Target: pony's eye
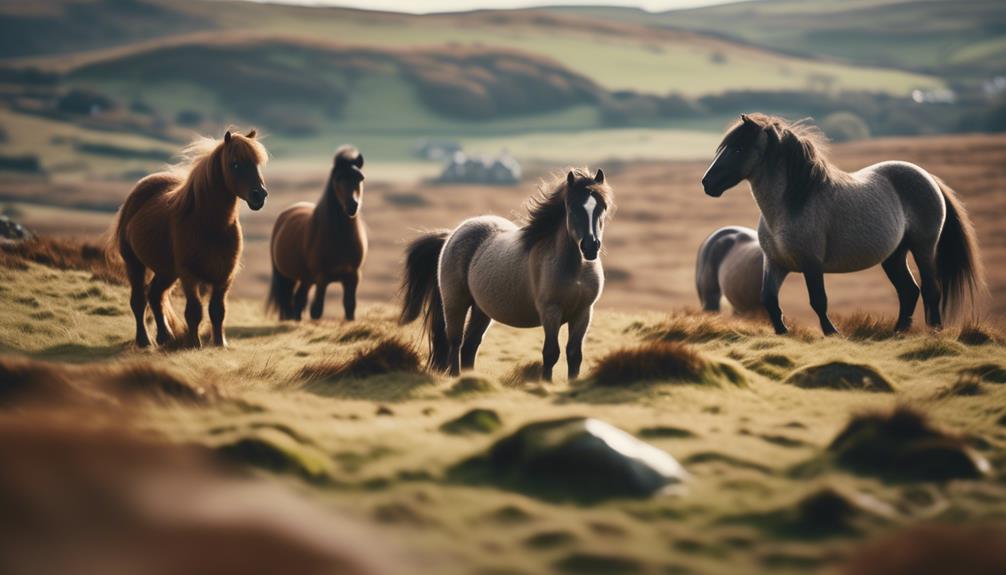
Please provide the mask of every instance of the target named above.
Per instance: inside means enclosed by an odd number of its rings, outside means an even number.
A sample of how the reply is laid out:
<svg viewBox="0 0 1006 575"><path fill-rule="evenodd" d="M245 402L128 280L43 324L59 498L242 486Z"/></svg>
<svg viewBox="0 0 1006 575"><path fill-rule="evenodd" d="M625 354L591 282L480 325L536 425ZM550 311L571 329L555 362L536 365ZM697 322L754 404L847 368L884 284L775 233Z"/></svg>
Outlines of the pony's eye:
<svg viewBox="0 0 1006 575"><path fill-rule="evenodd" d="M744 148L738 147L734 149L735 153L740 153L744 150L742 149Z"/></svg>
<svg viewBox="0 0 1006 575"><path fill-rule="evenodd" d="M239 168L239 163L235 162L233 163L232 164L232 169L234 170L238 170Z"/></svg>

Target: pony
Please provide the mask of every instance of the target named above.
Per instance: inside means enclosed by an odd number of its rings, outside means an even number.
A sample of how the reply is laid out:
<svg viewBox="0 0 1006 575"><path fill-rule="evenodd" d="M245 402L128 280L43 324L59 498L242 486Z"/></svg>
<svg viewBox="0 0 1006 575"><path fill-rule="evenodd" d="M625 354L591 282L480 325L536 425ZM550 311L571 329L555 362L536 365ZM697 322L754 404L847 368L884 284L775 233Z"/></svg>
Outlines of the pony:
<svg viewBox="0 0 1006 575"><path fill-rule="evenodd" d="M200 347L198 329L203 317L202 296L207 287L211 291L208 307L214 345L227 347L223 324L226 312L226 295L233 281L242 249L243 240L237 201L244 200L253 211L262 209L268 195L261 170L269 158L266 149L256 138L255 129L244 135L227 130L221 141L199 138L183 149L181 163L172 170L153 174L141 179L132 189L121 208L111 238L124 263L131 289L130 304L136 323L135 344L142 349L151 345L143 320L148 302L156 324L156 343L161 346L172 340L178 325L167 296L179 279L185 295L186 344L190 347ZM153 277L147 286L148 270Z"/></svg>
<svg viewBox="0 0 1006 575"><path fill-rule="evenodd" d="M591 322L594 304L602 293L604 281L600 252L606 219L614 207L614 195L600 168L592 177L586 170L575 169L543 185L527 204L528 219L521 228L506 218L482 216L466 220L452 231L434 231L418 237L407 247L401 323L408 323L423 315L430 349L430 368L457 376L462 368L473 369L479 346L492 320L520 328L543 327L545 335L542 357L542 378L549 381L560 353L558 334L561 326L568 323L567 362L569 380L578 378L582 359L582 344Z"/></svg>
<svg viewBox="0 0 1006 575"><path fill-rule="evenodd" d="M317 320L323 315L326 291L329 283L337 281L342 284L345 319L351 321L355 319L356 293L368 247L368 238L360 213L362 202L364 157L355 147L343 146L337 150L322 196L318 203L300 202L289 207L279 215L273 227L271 239L272 280L266 304L267 310L276 310L281 320L300 320L308 299L308 291L314 286L314 297L310 310L310 318Z"/></svg>
<svg viewBox="0 0 1006 575"><path fill-rule="evenodd" d="M753 229L740 226L719 228L704 240L698 251L695 276L697 292L704 311L719 312L721 299L724 295L736 313L744 315L755 314L762 310L760 295L762 282L763 252L758 242L757 232Z"/></svg>
<svg viewBox="0 0 1006 575"><path fill-rule="evenodd" d="M803 273L811 304L826 336L839 333L828 317L824 273L850 273L880 264L898 293L900 310L894 331L901 333L910 329L920 290L906 259L910 252L919 270L926 323L934 330L942 329L943 318L959 315L967 302L974 316L978 293L985 286L975 229L954 189L920 167L904 161L884 161L848 174L831 163L823 149L823 135L806 122L791 123L781 118L760 114L745 115L728 130L701 182L706 194L715 198L742 181L748 181L761 214L758 230L759 243L765 252L761 300L778 335L787 331L778 300L779 287L790 272Z"/></svg>

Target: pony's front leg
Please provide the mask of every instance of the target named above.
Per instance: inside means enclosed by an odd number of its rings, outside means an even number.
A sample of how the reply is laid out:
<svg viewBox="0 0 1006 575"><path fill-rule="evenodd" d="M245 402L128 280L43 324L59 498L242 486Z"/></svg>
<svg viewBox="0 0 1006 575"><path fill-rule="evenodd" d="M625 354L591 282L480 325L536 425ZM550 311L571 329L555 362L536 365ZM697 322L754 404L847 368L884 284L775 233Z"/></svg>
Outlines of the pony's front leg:
<svg viewBox="0 0 1006 575"><path fill-rule="evenodd" d="M222 348L227 346L223 325L226 312L226 295L229 289L230 283L213 286L211 297L209 304L209 314L212 327L213 339L214 345Z"/></svg>
<svg viewBox="0 0 1006 575"><path fill-rule="evenodd" d="M822 330L825 336L835 335L839 333L831 321L827 314L828 305L827 296L824 283L824 275L819 266L811 265L807 266L803 266L803 272L811 306L818 316Z"/></svg>
<svg viewBox="0 0 1006 575"><path fill-rule="evenodd" d="M182 284L184 293L186 298L185 317L187 326L186 345L192 348L199 348L201 345L199 335L199 327L202 319L203 313L202 303L199 296L198 284L194 281L190 280L183 280Z"/></svg>
<svg viewBox="0 0 1006 575"><path fill-rule="evenodd" d="M592 314L592 306L586 309L577 317L572 320L569 324L568 342L566 348L566 354L568 370L568 379L571 381L576 379L579 375L582 359L582 344L591 322Z"/></svg>
<svg viewBox="0 0 1006 575"><path fill-rule="evenodd" d="M343 302L345 317L346 321L352 321L355 319L356 299L356 294L359 281L359 270L357 272L346 276L342 281L343 291Z"/></svg>
<svg viewBox="0 0 1006 575"><path fill-rule="evenodd" d="M788 275L788 271L774 263L765 255L763 265L763 280L761 298L763 305L773 325L776 334L781 335L786 334L788 330L784 322L782 311L779 305L778 294L784 279Z"/></svg>
<svg viewBox="0 0 1006 575"><path fill-rule="evenodd" d="M328 288L328 279L316 281L314 297L310 310L310 315L311 319L316 320L320 319L323 315L327 286Z"/></svg>
<svg viewBox="0 0 1006 575"><path fill-rule="evenodd" d="M541 319L544 330L544 341L542 355L542 378L546 381L552 381L553 369L559 358L560 350L558 339L559 330L561 326L562 318L562 312L558 305L547 305L541 313Z"/></svg>

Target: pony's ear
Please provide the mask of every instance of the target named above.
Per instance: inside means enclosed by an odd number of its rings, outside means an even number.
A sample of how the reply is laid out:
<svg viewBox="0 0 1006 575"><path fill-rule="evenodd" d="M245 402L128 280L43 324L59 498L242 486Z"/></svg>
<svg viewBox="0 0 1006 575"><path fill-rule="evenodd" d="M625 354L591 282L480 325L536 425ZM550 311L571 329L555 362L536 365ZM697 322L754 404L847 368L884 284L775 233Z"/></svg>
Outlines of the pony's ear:
<svg viewBox="0 0 1006 575"><path fill-rule="evenodd" d="M364 158L362 154L363 153L358 153L357 157L354 162L354 163L358 169L362 169L364 165Z"/></svg>
<svg viewBox="0 0 1006 575"><path fill-rule="evenodd" d="M224 141L225 143L229 143L231 141L232 135L230 130L228 130L227 132L226 130L224 137Z"/></svg>
<svg viewBox="0 0 1006 575"><path fill-rule="evenodd" d="M570 170L567 176L567 186L571 188L574 185L575 181L575 175L573 170Z"/></svg>
<svg viewBox="0 0 1006 575"><path fill-rule="evenodd" d="M602 169L599 168L596 173L594 177L595 182L599 184L603 184L605 180L605 175Z"/></svg>
<svg viewBox="0 0 1006 575"><path fill-rule="evenodd" d="M246 135L246 137L251 138L255 138L257 134L257 130L255 129L251 129Z"/></svg>

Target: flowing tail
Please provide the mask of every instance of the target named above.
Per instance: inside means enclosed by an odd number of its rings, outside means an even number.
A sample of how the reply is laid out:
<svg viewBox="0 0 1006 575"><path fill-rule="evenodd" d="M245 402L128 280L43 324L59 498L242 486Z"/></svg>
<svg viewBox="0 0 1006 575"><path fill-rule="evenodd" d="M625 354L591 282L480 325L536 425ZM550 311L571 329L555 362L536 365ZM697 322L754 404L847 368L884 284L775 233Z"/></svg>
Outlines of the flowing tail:
<svg viewBox="0 0 1006 575"><path fill-rule="evenodd" d="M441 230L424 234L410 243L406 250L405 277L402 288L404 299L400 323L410 323L423 314L423 326L427 334L429 349L429 368L438 371L446 371L449 366L449 350L443 306L438 281L438 269L440 255L450 232Z"/></svg>
<svg viewBox="0 0 1006 575"><path fill-rule="evenodd" d="M294 281L282 275L276 268L274 263L272 267L272 273L270 287L267 298L265 309L267 313L277 312L281 320L289 319L293 317L293 303Z"/></svg>
<svg viewBox="0 0 1006 575"><path fill-rule="evenodd" d="M947 216L937 246L936 261L938 278L943 296L942 303L942 310L945 317L952 318L969 306L972 319L976 316L978 296L985 286L984 271L980 258L976 232L964 206L954 190L937 178L937 182L945 199Z"/></svg>

